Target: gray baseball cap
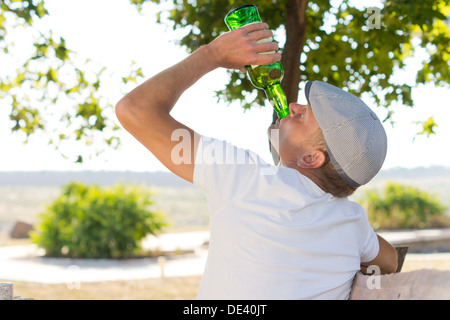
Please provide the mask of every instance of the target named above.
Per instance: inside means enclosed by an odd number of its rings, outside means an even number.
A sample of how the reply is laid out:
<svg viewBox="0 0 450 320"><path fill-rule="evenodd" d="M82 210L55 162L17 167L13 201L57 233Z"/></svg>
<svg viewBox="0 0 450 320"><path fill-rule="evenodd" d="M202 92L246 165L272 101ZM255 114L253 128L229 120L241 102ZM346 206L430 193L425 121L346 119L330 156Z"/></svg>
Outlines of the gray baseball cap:
<svg viewBox="0 0 450 320"><path fill-rule="evenodd" d="M362 100L350 93L331 85L318 81L309 81L305 88L305 96L323 133L330 160L339 174L351 187L356 188L369 182L380 170L384 162L387 151L387 137L382 124L377 116Z"/></svg>

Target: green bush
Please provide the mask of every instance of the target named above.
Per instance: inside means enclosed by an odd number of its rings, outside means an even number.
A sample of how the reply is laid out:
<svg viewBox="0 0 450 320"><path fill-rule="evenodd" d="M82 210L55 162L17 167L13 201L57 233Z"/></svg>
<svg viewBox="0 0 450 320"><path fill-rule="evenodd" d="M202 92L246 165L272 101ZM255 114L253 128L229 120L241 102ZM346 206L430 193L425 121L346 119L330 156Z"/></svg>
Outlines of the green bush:
<svg viewBox="0 0 450 320"><path fill-rule="evenodd" d="M450 226L450 221L445 212L446 208L436 197L414 187L401 185L396 183L388 183L382 194L374 190L366 191L364 197L358 201L367 208L369 220L376 229L397 229L445 227Z"/></svg>
<svg viewBox="0 0 450 320"><path fill-rule="evenodd" d="M31 234L32 241L45 250L47 256L81 258L124 258L136 256L141 249L141 240L149 234L156 234L166 225L163 214L153 212L149 209L152 204L150 190L135 186L117 185L110 188L104 188L94 185L89 186L79 183L71 183L63 187L63 194L52 203L40 217L40 221L36 227L36 231Z"/></svg>

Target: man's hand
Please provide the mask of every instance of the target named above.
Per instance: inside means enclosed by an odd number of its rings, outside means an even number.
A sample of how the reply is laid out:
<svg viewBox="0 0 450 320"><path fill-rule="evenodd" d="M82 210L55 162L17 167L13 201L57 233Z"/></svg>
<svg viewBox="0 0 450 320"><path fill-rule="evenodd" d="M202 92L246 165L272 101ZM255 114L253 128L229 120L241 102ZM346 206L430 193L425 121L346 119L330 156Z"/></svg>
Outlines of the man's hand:
<svg viewBox="0 0 450 320"><path fill-rule="evenodd" d="M263 53L277 51L279 45L275 42L258 43L260 40L273 37L273 32L267 29L268 25L265 23L253 23L221 35L209 44L207 46L217 66L229 69L238 69L245 72L245 65L265 65L274 63L281 60L281 54L277 52L270 54L260 54Z"/></svg>

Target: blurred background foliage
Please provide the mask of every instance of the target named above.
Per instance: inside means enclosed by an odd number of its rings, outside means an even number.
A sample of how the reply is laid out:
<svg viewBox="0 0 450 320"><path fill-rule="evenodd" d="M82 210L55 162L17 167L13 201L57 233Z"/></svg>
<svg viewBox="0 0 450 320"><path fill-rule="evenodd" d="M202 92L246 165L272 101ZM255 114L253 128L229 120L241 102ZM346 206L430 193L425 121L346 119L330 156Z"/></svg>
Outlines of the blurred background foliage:
<svg viewBox="0 0 450 320"><path fill-rule="evenodd" d="M450 218L446 213L447 209L438 197L412 186L407 186L396 183L387 183L385 189L381 192L373 189L365 191L364 195L358 200L367 210L369 220L375 229L418 229L431 228L450 227Z"/></svg>
<svg viewBox="0 0 450 320"><path fill-rule="evenodd" d="M36 226L36 230L31 232L31 240L46 251L46 256L57 257L86 258L130 258L141 254L141 242L147 235L156 235L167 225L165 215L160 212L154 212L150 207L154 204L151 200L153 195L148 188L130 185L119 184L112 187L103 188L96 185L86 185L82 183L72 182L62 187L62 194L39 216L39 221Z"/></svg>
<svg viewBox="0 0 450 320"><path fill-rule="evenodd" d="M258 0L250 2L258 7L262 20L268 23L271 29L279 31L285 35L284 39L278 39L283 56L282 63L285 69L285 77L282 84L290 103L297 101L299 89L307 80L320 80L345 89L358 96L366 92L377 106L388 108L386 120L393 114L392 106L394 102L400 102L407 106L413 107L411 96L412 85L396 82L393 76L395 71L405 68L405 59L415 55L421 50L425 50L428 56L422 63L422 67L416 75L415 84L432 83L438 86L450 86L450 53L449 49L450 37L449 21L450 7L450 0L434 0L418 2L403 0L380 1L382 8L361 9L355 5L357 1L301 0L281 0L267 1ZM174 29L185 28L189 33L178 42L190 53L200 46L209 43L222 32L227 30L223 21L225 14L232 9L250 3L245 0L216 1L212 0L182 1L154 0L129 0L140 8L145 2L164 3L173 3L173 8L158 13L158 22L171 25ZM253 105L263 105L265 97L261 90L255 97L253 87L243 74L235 71L229 71L230 81L223 90L217 91L218 98L231 102L237 100L241 102L243 108L249 108ZM424 133L432 134L435 123L424 119Z"/></svg>
<svg viewBox="0 0 450 320"><path fill-rule="evenodd" d="M450 34L449 29L450 0L407 1L403 0L381 1L382 7L373 11L355 6L356 1L302 0L281 0L267 1L258 0L251 2L257 6L264 21L280 35L278 39L283 55L282 62L286 71L283 85L289 102L296 101L300 87L308 80L321 80L345 89L359 96L365 93L378 106L386 108L386 122L390 119L394 111L393 105L397 102L413 107L411 92L416 85L429 83L447 88L450 82L449 53ZM117 148L120 143L117 133L119 129L114 120L113 105L102 93L101 89L108 71L97 62L77 57L76 48L69 48L63 36L58 38L53 36L52 30L42 30L38 22L45 19L49 14L44 0L0 0L0 52L9 56L15 40L8 36L18 29L26 30L31 36L33 51L13 76L0 73L0 98L5 99L10 107L11 129L13 133L21 133L26 143L35 133L43 133L64 157L80 162L87 156L72 148L62 152L60 145L77 143L90 146L94 157L107 148ZM150 1L164 7L157 15L159 23L170 25L174 29L185 29L187 34L177 42L189 52L208 43L227 29L222 19L228 11L247 2L243 0L216 1L212 0L128 0L139 10ZM255 90L244 74L229 70L230 80L224 89L217 91L217 97L228 102L239 101L244 110L256 105L263 105L265 97L262 91ZM405 68L405 59L426 52L422 66L411 83L397 83L394 76L395 72ZM130 74L116 77L125 84L144 76L140 67L130 61ZM417 134L432 135L437 124L432 117L419 122L422 128ZM65 125L63 129L52 130L51 122L59 122Z"/></svg>
<svg viewBox="0 0 450 320"><path fill-rule="evenodd" d="M66 144L73 146L80 144L91 146L90 158L103 152L105 148L116 148L121 144L117 134L120 128L113 119L113 103L101 93L101 89L106 77L111 75L105 75L106 68L89 59L80 59L76 53L76 49L68 47L63 37L55 38L52 30L44 30L38 22L50 14L45 7L45 1L25 0L6 0L0 2L0 51L10 56L15 45L13 34L18 30L24 31L32 43L33 52L17 70L13 76L0 72L0 99L6 99L11 108L10 115L12 122L11 132L21 135L25 144L34 133L45 133L49 143L59 150L62 156L77 162L82 162L85 155L75 153L76 147L67 148L64 152L60 146ZM136 82L136 77L143 76L141 68L130 62L130 74L117 78L125 84L129 82ZM64 124L55 129L52 123Z"/></svg>

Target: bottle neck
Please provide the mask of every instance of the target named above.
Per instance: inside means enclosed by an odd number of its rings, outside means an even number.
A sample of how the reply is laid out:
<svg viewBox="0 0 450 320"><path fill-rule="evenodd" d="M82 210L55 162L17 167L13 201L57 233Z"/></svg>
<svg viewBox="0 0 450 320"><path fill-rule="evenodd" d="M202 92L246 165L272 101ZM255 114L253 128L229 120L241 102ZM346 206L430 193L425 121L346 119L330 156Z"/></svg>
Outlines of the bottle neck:
<svg viewBox="0 0 450 320"><path fill-rule="evenodd" d="M278 115L278 118L281 119L285 117L290 114L285 93L284 92L284 91L279 83L273 85L266 88L265 91L267 97L270 102L276 111Z"/></svg>

